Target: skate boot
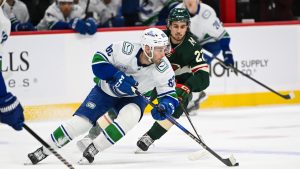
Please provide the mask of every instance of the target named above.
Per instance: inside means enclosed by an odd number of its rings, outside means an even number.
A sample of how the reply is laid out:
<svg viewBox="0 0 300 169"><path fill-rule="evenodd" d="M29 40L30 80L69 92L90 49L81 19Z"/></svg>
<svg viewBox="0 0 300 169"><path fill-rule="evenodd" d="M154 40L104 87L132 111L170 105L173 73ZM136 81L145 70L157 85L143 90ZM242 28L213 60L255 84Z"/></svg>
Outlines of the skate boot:
<svg viewBox="0 0 300 169"><path fill-rule="evenodd" d="M151 145L152 145L154 141L148 134L144 134L137 142L137 145L141 150L146 151L147 151L150 146Z"/></svg>
<svg viewBox="0 0 300 169"><path fill-rule="evenodd" d="M193 116L196 115L199 108L200 103L204 102L208 97L207 96L205 92L203 90L198 96L196 100L191 100L188 105L187 108L188 113L189 111L189 115Z"/></svg>
<svg viewBox="0 0 300 169"><path fill-rule="evenodd" d="M80 151L81 152L83 153L92 142L92 139L87 136L89 135L86 136L82 139L78 141L77 140L76 146L77 144L77 147Z"/></svg>
<svg viewBox="0 0 300 169"><path fill-rule="evenodd" d="M32 152L34 153L30 153L29 152L28 157L32 163L32 164L36 164L46 158L48 155L43 152L43 147L38 148L36 151Z"/></svg>
<svg viewBox="0 0 300 169"><path fill-rule="evenodd" d="M95 147L93 143L92 143L85 149L87 150L84 150L83 154L83 158L77 163L81 164L85 164L92 163L94 160L94 156L99 152L96 147Z"/></svg>

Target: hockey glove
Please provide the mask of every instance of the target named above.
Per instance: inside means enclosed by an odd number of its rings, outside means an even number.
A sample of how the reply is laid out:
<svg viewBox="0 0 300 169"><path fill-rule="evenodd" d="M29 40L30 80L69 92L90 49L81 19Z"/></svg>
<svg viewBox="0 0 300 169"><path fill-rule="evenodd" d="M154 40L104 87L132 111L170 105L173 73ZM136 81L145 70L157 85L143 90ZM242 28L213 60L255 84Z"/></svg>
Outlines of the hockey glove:
<svg viewBox="0 0 300 169"><path fill-rule="evenodd" d="M206 63L210 65L212 61L214 58L215 57L211 57L204 53L203 57L204 57Z"/></svg>
<svg viewBox="0 0 300 169"><path fill-rule="evenodd" d="M176 86L176 93L178 97L178 100L182 103L186 102L187 101L189 97L190 91L189 87L188 87L185 85L177 83Z"/></svg>
<svg viewBox="0 0 300 169"><path fill-rule="evenodd" d="M9 125L15 129L16 130L22 130L24 120L23 109L17 98L10 93L8 93L5 97L1 98L0 99L0 120L1 122Z"/></svg>
<svg viewBox="0 0 300 169"><path fill-rule="evenodd" d="M91 17L87 19L86 18L87 32L90 36L91 35L95 34L97 30L97 25L96 21L92 18Z"/></svg>
<svg viewBox="0 0 300 169"><path fill-rule="evenodd" d="M224 63L227 67L230 66L234 66L234 62L232 53L229 49L228 51L223 51Z"/></svg>
<svg viewBox="0 0 300 169"><path fill-rule="evenodd" d="M34 26L29 22L25 22L27 23L20 23L18 26L17 30L20 31L35 31L36 30Z"/></svg>
<svg viewBox="0 0 300 169"><path fill-rule="evenodd" d="M133 86L137 86L138 84L139 83L132 78L134 77L128 76L124 73L125 72L119 71L113 75L112 79L108 80L107 82L115 88L119 90L124 93L129 94L127 95L132 95L134 94L131 88Z"/></svg>
<svg viewBox="0 0 300 169"><path fill-rule="evenodd" d="M158 120L164 120L169 116L173 114L175 109L172 103L169 103L165 101L164 101L162 102L161 102L155 107L151 110L151 114L153 118L153 119Z"/></svg>
<svg viewBox="0 0 300 169"><path fill-rule="evenodd" d="M69 24L70 24L70 27L81 34L83 34L83 35L87 33L88 29L88 27L85 22L85 21L82 20L78 18L74 18L76 19L71 20Z"/></svg>

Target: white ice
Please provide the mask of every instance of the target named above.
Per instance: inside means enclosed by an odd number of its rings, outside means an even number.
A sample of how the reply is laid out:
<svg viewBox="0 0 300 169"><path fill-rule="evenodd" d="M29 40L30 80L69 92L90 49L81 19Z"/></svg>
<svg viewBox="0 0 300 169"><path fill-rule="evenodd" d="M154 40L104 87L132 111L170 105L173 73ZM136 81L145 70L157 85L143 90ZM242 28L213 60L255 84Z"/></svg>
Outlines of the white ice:
<svg viewBox="0 0 300 169"><path fill-rule="evenodd" d="M232 153L241 166L233 168L244 169L300 169L300 105L293 106L260 107L236 109L200 110L197 116L192 117L193 122L206 144L224 158L228 158ZM152 125L153 121L150 115L145 115L139 124L132 130L119 142L111 148L97 155L93 165L87 165L81 166L76 163L82 156L76 146L76 139L63 148L58 151L65 158L77 169L92 169L96 168L103 169L129 169L164 168L177 169L181 168L190 169L224 169L228 168L211 154L202 159L195 161L190 161L187 157L193 152L201 150L201 146L175 126L162 138L155 142L155 146L150 148L149 152L142 154L134 154L136 147L136 142L140 136L144 134ZM0 125L0 169L53 169L68 168L52 155L37 165L24 166L23 164L26 160L27 153L31 152L40 146L40 143L24 130L20 132L16 132L6 126ZM46 121L42 122L28 122L27 124L42 137L45 138L63 121ZM185 116L180 118L179 122L193 133L192 129Z"/></svg>

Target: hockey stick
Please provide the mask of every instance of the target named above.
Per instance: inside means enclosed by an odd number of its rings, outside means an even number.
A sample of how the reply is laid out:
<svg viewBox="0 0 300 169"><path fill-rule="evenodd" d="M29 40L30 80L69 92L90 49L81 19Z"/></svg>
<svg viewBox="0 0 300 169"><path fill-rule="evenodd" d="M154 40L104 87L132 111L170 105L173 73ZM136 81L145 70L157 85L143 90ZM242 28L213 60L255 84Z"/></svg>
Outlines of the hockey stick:
<svg viewBox="0 0 300 169"><path fill-rule="evenodd" d="M89 16L88 12L90 1L91 0L87 0L87 2L85 10L85 18L83 19L87 19Z"/></svg>
<svg viewBox="0 0 300 169"><path fill-rule="evenodd" d="M229 69L230 68L234 70L234 71L239 73L248 78L257 83L263 87L267 89L277 95L285 99L290 100L288 99L293 99L295 96L293 92L291 92L288 94L282 94L269 87L261 82L255 79L249 75L238 69L232 66L229 66ZM217 59L224 67L228 67L228 66L226 66L222 60L217 57L214 58Z"/></svg>
<svg viewBox="0 0 300 169"><path fill-rule="evenodd" d="M48 144L39 136L29 127L24 123L23 126L26 130L27 131L35 138L44 146L52 153L63 163L70 169L75 169L72 165L52 148L51 148L49 144Z"/></svg>
<svg viewBox="0 0 300 169"><path fill-rule="evenodd" d="M203 143L203 141L200 136L196 130L196 128L195 128L189 115L189 113L186 109L182 103L180 103L180 105L188 120L192 127L194 131L198 137L199 140L202 140Z"/></svg>
<svg viewBox="0 0 300 169"><path fill-rule="evenodd" d="M229 158L224 159L221 157L206 145L203 141L199 139L190 132L180 124L174 119L170 116L167 116L167 118L171 123L175 125L189 136L198 143L206 150L208 151L218 159L226 165L229 166L239 166L239 164L233 156L232 154ZM154 107L158 106L156 105L150 101L149 100L149 99L138 91L135 87L131 87L133 92L139 96L143 97L145 101L153 107Z"/></svg>
<svg viewBox="0 0 300 169"><path fill-rule="evenodd" d="M198 160L206 156L207 152L206 154L206 151L200 150L195 152L194 152L188 155L188 159L194 161L194 160ZM201 136L198 133L196 129L193 124L188 111L184 106L182 103L180 105L188 120L194 131L198 137L199 140L204 143L204 141L203 141Z"/></svg>

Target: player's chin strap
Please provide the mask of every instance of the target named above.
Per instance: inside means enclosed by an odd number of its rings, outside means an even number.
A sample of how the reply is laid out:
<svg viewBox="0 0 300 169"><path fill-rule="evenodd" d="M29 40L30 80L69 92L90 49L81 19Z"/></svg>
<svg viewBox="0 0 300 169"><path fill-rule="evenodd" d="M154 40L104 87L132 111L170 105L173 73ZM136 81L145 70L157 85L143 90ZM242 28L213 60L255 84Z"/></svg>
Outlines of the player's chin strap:
<svg viewBox="0 0 300 169"><path fill-rule="evenodd" d="M239 164L233 156L232 156L229 158L224 159L221 157L215 152L206 145L203 141L199 139L185 128L180 124L173 118L170 116L168 116L166 115L167 118L171 123L175 125L181 130L189 136L198 143L206 150L209 152L226 165L229 166L239 166ZM143 97L145 101L153 107L157 107L157 105L153 103L145 96L138 91L136 87L131 87L132 91L139 96Z"/></svg>
<svg viewBox="0 0 300 169"><path fill-rule="evenodd" d="M150 50L151 54L150 52L151 57L147 54L145 50L144 49L144 53L150 63L153 63L154 51L154 47L150 47Z"/></svg>

